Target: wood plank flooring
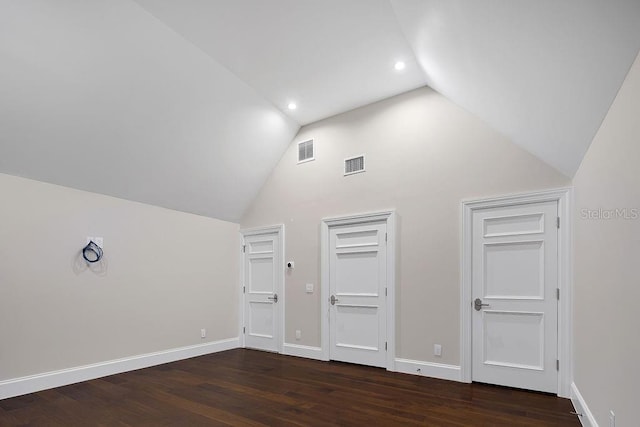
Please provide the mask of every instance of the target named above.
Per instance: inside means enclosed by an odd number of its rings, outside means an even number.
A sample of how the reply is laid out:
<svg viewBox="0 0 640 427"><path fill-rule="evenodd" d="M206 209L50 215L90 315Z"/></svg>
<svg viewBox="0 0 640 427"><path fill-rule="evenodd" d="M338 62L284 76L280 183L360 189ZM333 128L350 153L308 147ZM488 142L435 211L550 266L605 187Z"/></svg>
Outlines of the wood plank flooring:
<svg viewBox="0 0 640 427"><path fill-rule="evenodd" d="M581 426L575 416L568 414L573 408L568 400L544 394L478 384L466 384L388 372L382 369L332 362L322 362L243 349L237 349L117 375L0 401L0 426L216 426L221 425L244 426L287 426L291 425L326 426L384 426L407 425L446 426Z"/></svg>

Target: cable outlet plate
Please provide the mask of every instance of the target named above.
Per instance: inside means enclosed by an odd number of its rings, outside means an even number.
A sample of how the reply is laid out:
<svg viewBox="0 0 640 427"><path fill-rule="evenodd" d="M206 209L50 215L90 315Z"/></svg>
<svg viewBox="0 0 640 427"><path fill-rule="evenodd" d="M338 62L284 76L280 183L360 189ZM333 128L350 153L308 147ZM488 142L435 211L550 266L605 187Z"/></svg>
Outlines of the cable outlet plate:
<svg viewBox="0 0 640 427"><path fill-rule="evenodd" d="M434 355L440 357L442 354L442 346L439 344L434 344Z"/></svg>

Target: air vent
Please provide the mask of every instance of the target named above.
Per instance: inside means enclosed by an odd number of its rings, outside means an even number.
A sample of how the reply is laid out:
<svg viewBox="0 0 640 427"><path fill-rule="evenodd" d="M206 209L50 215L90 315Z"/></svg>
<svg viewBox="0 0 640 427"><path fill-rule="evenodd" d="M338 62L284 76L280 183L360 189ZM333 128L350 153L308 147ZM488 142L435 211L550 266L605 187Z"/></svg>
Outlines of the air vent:
<svg viewBox="0 0 640 427"><path fill-rule="evenodd" d="M353 157L354 158L345 159L344 176L349 175L357 173L364 172L365 170L365 162L364 155Z"/></svg>
<svg viewBox="0 0 640 427"><path fill-rule="evenodd" d="M298 163L308 162L314 160L314 152L313 139L305 141L298 143Z"/></svg>

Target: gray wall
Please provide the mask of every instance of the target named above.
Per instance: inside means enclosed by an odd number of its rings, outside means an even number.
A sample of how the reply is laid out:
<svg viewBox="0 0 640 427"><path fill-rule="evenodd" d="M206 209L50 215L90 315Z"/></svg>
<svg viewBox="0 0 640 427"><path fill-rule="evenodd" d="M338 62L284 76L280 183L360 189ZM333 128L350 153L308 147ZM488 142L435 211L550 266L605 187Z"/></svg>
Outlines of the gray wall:
<svg viewBox="0 0 640 427"><path fill-rule="evenodd" d="M615 412L617 426L638 425L638 398L637 387L640 382L640 371L637 366L640 353L640 340L638 310L640 299L640 179L639 167L640 156L640 59L637 59L574 178L575 193L574 284L574 323L575 384L601 427L609 424L609 409Z"/></svg>
<svg viewBox="0 0 640 427"><path fill-rule="evenodd" d="M231 223L6 175L0 173L0 381L35 374L147 353L235 337L238 331L238 224ZM89 269L78 253L86 243L86 236L104 236L104 260ZM200 328L207 328L207 339L200 339Z"/></svg>
<svg viewBox="0 0 640 427"><path fill-rule="evenodd" d="M320 346L320 313L319 228L321 218L395 208L399 218L397 274L397 357L459 365L460 213L460 202L464 199L568 186L569 179L517 146L473 116L429 88L422 88L402 95L303 127L242 219L241 227L250 227L285 223L286 257L295 260L296 268L286 276L286 342L314 346ZM343 177L343 160L348 157L366 153L366 173ZM297 165L297 143L314 137L317 160ZM433 357L433 346L436 342L443 346L442 358ZM315 283L315 294L305 294L305 283ZM302 340L295 341L295 329L302 330Z"/></svg>

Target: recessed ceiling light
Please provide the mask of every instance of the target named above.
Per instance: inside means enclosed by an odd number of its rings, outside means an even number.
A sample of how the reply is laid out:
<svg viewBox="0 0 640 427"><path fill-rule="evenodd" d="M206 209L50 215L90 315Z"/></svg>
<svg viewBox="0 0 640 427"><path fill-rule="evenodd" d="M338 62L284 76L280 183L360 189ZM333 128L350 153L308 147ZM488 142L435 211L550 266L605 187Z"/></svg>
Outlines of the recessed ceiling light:
<svg viewBox="0 0 640 427"><path fill-rule="evenodd" d="M297 106L294 102L290 102L288 105L288 109L290 110L294 110L298 107Z"/></svg>
<svg viewBox="0 0 640 427"><path fill-rule="evenodd" d="M406 64L402 61L397 61L394 66L395 70L400 71L404 69L405 69Z"/></svg>

